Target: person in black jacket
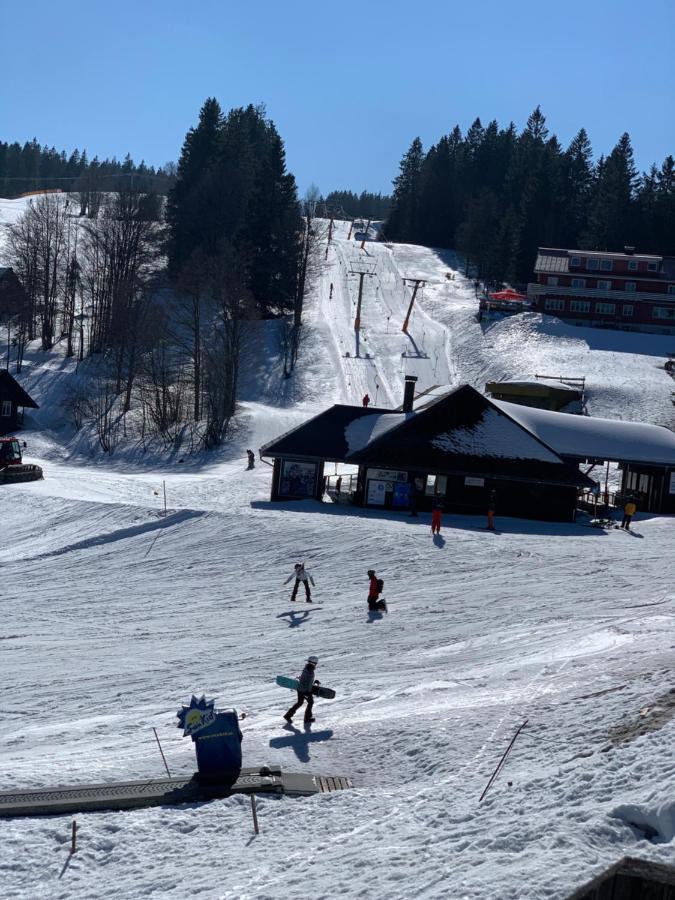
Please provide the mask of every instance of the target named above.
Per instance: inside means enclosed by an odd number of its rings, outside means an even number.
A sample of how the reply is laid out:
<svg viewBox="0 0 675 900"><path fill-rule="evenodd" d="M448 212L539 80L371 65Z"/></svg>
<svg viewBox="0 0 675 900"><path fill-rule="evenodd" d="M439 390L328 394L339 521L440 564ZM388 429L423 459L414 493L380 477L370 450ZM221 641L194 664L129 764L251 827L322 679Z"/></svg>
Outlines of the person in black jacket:
<svg viewBox="0 0 675 900"><path fill-rule="evenodd" d="M315 656L310 656L307 660L306 664L298 680L298 700L286 713L283 717L288 723L292 722L293 715L299 710L303 703L307 704L304 716L304 724L309 724L315 721L312 713L313 709L314 697L312 689L315 684L319 686L320 682L315 677L315 670L319 659Z"/></svg>

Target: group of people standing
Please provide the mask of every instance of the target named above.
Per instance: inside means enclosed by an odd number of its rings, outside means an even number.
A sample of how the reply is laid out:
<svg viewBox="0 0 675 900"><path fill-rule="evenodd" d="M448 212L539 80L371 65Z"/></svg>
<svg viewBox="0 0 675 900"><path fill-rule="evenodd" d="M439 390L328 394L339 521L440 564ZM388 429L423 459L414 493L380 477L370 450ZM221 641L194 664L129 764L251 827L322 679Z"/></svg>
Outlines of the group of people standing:
<svg viewBox="0 0 675 900"><path fill-rule="evenodd" d="M314 694L314 688L321 684L315 676L316 667L318 663L318 657L312 655L307 660L302 672L298 678L297 700L282 717L290 724L296 713L305 703L304 724L308 725L315 721L313 714ZM304 586L306 602L311 603L312 599L310 585L314 588L315 584L313 577L305 567L304 563L295 563L293 573L284 581L284 585L295 579L290 600L295 603L300 585ZM377 577L375 570L369 569L367 573L369 581L367 603L369 612L387 612L386 600L380 597L384 586L383 579Z"/></svg>

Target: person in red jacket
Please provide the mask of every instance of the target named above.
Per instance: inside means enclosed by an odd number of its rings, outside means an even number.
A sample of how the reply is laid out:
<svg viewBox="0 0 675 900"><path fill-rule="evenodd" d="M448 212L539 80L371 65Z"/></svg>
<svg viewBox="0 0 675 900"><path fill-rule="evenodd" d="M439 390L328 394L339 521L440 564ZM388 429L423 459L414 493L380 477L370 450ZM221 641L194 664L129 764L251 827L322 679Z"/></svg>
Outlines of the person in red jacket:
<svg viewBox="0 0 675 900"><path fill-rule="evenodd" d="M367 393L363 396L362 403L363 407L367 407L368 406L370 402L370 398L368 393Z"/></svg>
<svg viewBox="0 0 675 900"><path fill-rule="evenodd" d="M375 571L371 569L367 573L369 580L368 608L371 613L380 610L387 611L386 600L379 600L379 596L382 590L382 580L377 578Z"/></svg>

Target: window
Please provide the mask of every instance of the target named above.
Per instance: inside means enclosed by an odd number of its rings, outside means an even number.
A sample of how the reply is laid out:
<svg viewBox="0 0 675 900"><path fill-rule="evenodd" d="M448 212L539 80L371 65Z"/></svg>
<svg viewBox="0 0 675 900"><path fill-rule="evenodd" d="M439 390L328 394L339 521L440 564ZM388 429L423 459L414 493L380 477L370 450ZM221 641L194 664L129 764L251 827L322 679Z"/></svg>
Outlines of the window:
<svg viewBox="0 0 675 900"><path fill-rule="evenodd" d="M549 298L545 300L545 309L550 310L564 310L564 299Z"/></svg>
<svg viewBox="0 0 675 900"><path fill-rule="evenodd" d="M634 306L631 304L624 304L622 307L622 315L626 317L632 316L634 313Z"/></svg>
<svg viewBox="0 0 675 900"><path fill-rule="evenodd" d="M648 271L651 272L657 272L658 270L658 263L656 262L649 262L647 266Z"/></svg>
<svg viewBox="0 0 675 900"><path fill-rule="evenodd" d="M636 291L636 283L634 282L625 282L624 286L624 290L629 292L633 292Z"/></svg>
<svg viewBox="0 0 675 900"><path fill-rule="evenodd" d="M660 307L655 307L652 312L652 318L671 320L675 320L675 307L666 308Z"/></svg>
<svg viewBox="0 0 675 900"><path fill-rule="evenodd" d="M628 261L628 270L631 271L637 271L638 269L638 261L633 259Z"/></svg>
<svg viewBox="0 0 675 900"><path fill-rule="evenodd" d="M11 401L3 400L2 403L0 414L1 417L11 417L12 413L12 405Z"/></svg>
<svg viewBox="0 0 675 900"><path fill-rule="evenodd" d="M612 282L607 280L597 280L597 288L601 290L611 290L612 286Z"/></svg>
<svg viewBox="0 0 675 900"><path fill-rule="evenodd" d="M570 300L570 311L575 312L583 312L587 313L590 312L590 301L574 300Z"/></svg>
<svg viewBox="0 0 675 900"><path fill-rule="evenodd" d="M615 314L615 310L616 308L614 303L606 303L600 302L595 304L595 312L600 314L613 315Z"/></svg>
<svg viewBox="0 0 675 900"><path fill-rule="evenodd" d="M547 280L547 284L551 286L557 286L559 282L559 280L557 276L548 276Z"/></svg>
<svg viewBox="0 0 675 900"><path fill-rule="evenodd" d="M587 262L587 266L588 270L598 270L600 262L597 258L588 258Z"/></svg>
<svg viewBox="0 0 675 900"><path fill-rule="evenodd" d="M426 480L425 492L427 496L431 496L437 494L445 496L447 489L447 476L443 475L438 475L428 474Z"/></svg>
<svg viewBox="0 0 675 900"><path fill-rule="evenodd" d="M586 283L585 279L581 278L573 278L570 285L574 288L585 288Z"/></svg>
<svg viewBox="0 0 675 900"><path fill-rule="evenodd" d="M613 261L610 259L602 259L601 262L601 266L600 266L603 271L612 271L613 265Z"/></svg>
<svg viewBox="0 0 675 900"><path fill-rule="evenodd" d="M581 263L581 258L578 256L572 256L570 259L570 266L575 267L580 267Z"/></svg>

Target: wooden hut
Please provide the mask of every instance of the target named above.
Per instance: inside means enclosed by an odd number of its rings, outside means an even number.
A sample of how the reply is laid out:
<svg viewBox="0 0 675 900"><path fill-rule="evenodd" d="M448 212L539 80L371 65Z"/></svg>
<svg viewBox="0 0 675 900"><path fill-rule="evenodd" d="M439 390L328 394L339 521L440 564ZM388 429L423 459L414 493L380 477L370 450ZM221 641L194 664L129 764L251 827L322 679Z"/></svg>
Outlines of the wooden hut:
<svg viewBox="0 0 675 900"><path fill-rule="evenodd" d="M6 369L1 369L0 374L0 435L11 433L21 428L23 421L24 407L39 409L38 405L18 383Z"/></svg>

